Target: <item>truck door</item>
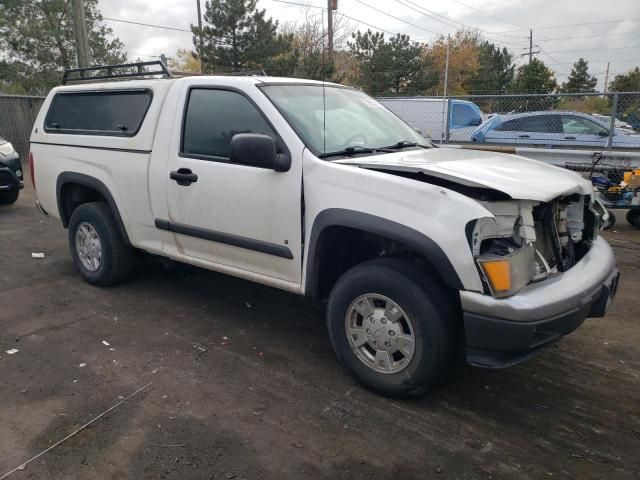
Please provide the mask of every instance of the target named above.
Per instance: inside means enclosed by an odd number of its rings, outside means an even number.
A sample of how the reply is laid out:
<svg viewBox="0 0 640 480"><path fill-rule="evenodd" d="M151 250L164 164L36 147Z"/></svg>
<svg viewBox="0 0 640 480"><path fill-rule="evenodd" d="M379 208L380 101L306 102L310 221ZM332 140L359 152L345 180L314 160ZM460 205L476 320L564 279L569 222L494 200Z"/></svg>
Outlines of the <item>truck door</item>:
<svg viewBox="0 0 640 480"><path fill-rule="evenodd" d="M230 163L228 153L230 140L236 133L259 133L271 136L282 148L287 149L287 140L279 135L269 118L278 113L267 99L251 98L240 90L231 88L202 86L198 84L183 91L181 128L175 128L165 174L168 218L156 220L156 227L173 232L175 243L174 256L198 259L209 263L212 268L252 278L252 273L299 284L301 277L301 197L302 179L301 150L290 151L292 162L290 171L282 172ZM254 97L263 96L257 89ZM255 101L263 101L262 109ZM266 115L263 108L270 109Z"/></svg>

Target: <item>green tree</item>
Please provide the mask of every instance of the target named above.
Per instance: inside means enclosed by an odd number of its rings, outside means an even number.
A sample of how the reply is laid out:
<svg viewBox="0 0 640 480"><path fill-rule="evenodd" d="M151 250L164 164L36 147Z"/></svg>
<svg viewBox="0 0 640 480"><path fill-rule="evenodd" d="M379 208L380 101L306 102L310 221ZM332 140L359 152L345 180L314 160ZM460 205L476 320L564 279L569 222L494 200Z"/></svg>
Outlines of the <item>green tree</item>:
<svg viewBox="0 0 640 480"><path fill-rule="evenodd" d="M77 61L71 4L71 0L4 0L0 6L0 49L3 53L4 60L0 60L0 90L16 93L43 94L59 83L64 69L77 66ZM126 57L122 42L113 36L112 30L103 24L103 18L98 8L98 0L85 0L85 12L89 42L90 64L111 64L124 63Z"/></svg>
<svg viewBox="0 0 640 480"><path fill-rule="evenodd" d="M595 87L597 83L597 78L594 76L589 74L588 69L588 62L581 57L573 66L570 74L566 82L562 84L561 90L565 93L586 93L595 92Z"/></svg>
<svg viewBox="0 0 640 480"><path fill-rule="evenodd" d="M640 123L640 95L620 95L618 101L618 107L616 116L621 119L629 122ZM640 68L637 67L624 74L617 75L610 84L609 92L640 92Z"/></svg>
<svg viewBox="0 0 640 480"><path fill-rule="evenodd" d="M464 82L464 87L467 92L479 94L502 94L507 92L513 81L515 72L515 68L512 56L506 48L501 49L489 41L483 41L478 46L478 59L479 63L477 71L468 80Z"/></svg>
<svg viewBox="0 0 640 480"><path fill-rule="evenodd" d="M359 31L352 35L353 42L347 42L351 53L358 61L358 68L357 83L372 95L378 95L398 93L413 94L418 94L437 81L437 76L429 72L425 60L423 48L419 43L411 41L409 36L399 34L387 41L382 33L373 33L370 29L363 33Z"/></svg>
<svg viewBox="0 0 640 480"><path fill-rule="evenodd" d="M553 72L541 61L535 58L530 62L517 68L515 77L511 87L511 92L521 94L544 94L553 93L557 87L557 83ZM522 99L515 100L509 107L509 110L527 111L544 110L554 107L557 103L557 98L553 97L527 97L523 95Z"/></svg>
<svg viewBox="0 0 640 480"><path fill-rule="evenodd" d="M511 89L512 93L552 93L557 87L557 83L553 72L541 61L535 58L531 62L520 66L517 70Z"/></svg>
<svg viewBox="0 0 640 480"><path fill-rule="evenodd" d="M625 74L618 74L610 84L609 91L612 92L640 92L640 67L636 67Z"/></svg>
<svg viewBox="0 0 640 480"><path fill-rule="evenodd" d="M278 22L264 16L267 11L256 9L256 0L211 0L206 6L202 31L196 26L192 25L193 39L198 56L204 60L206 72L231 72L255 69L264 69L271 75L289 75L296 63L291 52L292 35L278 33ZM199 48L199 39L201 33L203 38L203 52Z"/></svg>

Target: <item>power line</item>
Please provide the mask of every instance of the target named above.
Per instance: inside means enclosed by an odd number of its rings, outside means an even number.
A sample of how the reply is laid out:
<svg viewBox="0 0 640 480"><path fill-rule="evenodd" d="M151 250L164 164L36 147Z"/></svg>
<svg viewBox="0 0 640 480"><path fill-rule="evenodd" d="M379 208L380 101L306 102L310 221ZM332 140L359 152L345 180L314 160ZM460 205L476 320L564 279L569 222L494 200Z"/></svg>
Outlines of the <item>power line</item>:
<svg viewBox="0 0 640 480"><path fill-rule="evenodd" d="M536 30L551 29L560 28L580 26L585 26L601 24L607 24L629 22L636 22L640 21L640 17L635 19L629 19L615 20L605 21L591 22L572 24L548 25L549 26L530 27ZM524 30L523 28L518 30L508 30L495 33L508 33L520 31Z"/></svg>
<svg viewBox="0 0 640 480"><path fill-rule="evenodd" d="M158 25L145 23L126 20L107 17L103 17L104 21L105 20L121 23L130 24L149 27L168 30L184 32L192 33L191 29L185 29L167 26Z"/></svg>
<svg viewBox="0 0 640 480"><path fill-rule="evenodd" d="M427 16L437 16L447 21L445 21L434 18L433 19L450 27L458 29L461 28L446 22L452 22L464 27L474 30L479 30L491 35L501 35L501 34L482 29L478 27L461 22L440 14L434 11L415 3L411 0L396 0L396 1L421 14ZM502 35L502 36L521 39L526 38L521 36L506 35ZM405 4L405 2L410 4L417 8L413 8ZM418 8L423 11L416 10ZM427 13L423 13L426 11Z"/></svg>
<svg viewBox="0 0 640 480"><path fill-rule="evenodd" d="M383 32L396 36L398 33L387 30L368 23L337 11L333 14L337 14L345 18L349 19L358 23ZM325 11L327 8L302 3L285 0L270 0L275 2L280 3L313 8L319 9Z"/></svg>
<svg viewBox="0 0 640 480"><path fill-rule="evenodd" d="M447 19L449 18L438 14L437 13L418 5L414 3L410 0L395 0L396 2L401 4L422 15L433 19L459 31L460 27L459 26L450 24L431 16L430 14L436 15ZM479 31L483 31L490 34L493 33L482 29L456 21L457 20L450 20L457 23L463 27L467 27L473 30ZM506 45L510 44L515 45L520 45L520 43L494 40L486 37L482 37L494 43L502 44ZM413 4L417 8L412 7ZM407 5L408 2L411 5ZM425 13L424 11L428 12L430 13Z"/></svg>
<svg viewBox="0 0 640 480"><path fill-rule="evenodd" d="M586 51L590 52L597 51L620 50L625 49L639 49L640 47L640 46L629 46L625 47L613 47L593 49L594 48L588 49L566 50L550 52L547 53L553 53L557 54L562 53L585 52Z"/></svg>
<svg viewBox="0 0 640 480"><path fill-rule="evenodd" d="M626 59L602 60L589 60L589 63L592 64L601 63L605 64L610 61L611 62L618 62L616 63L625 62L631 62L640 61L640 58L628 58ZM559 62L555 63L551 63L548 65L569 65L574 63L576 62Z"/></svg>
<svg viewBox="0 0 640 480"><path fill-rule="evenodd" d="M489 17L496 19L505 23L519 27L521 27L524 29L529 29L523 26L506 20L502 18L482 11L474 7L462 2L458 0L453 0L454 2L464 6L476 12L486 16Z"/></svg>
<svg viewBox="0 0 640 480"><path fill-rule="evenodd" d="M544 41L566 40L579 39L599 37L617 36L634 35L640 35L640 32L628 32L626 33L619 33L597 34L580 36L558 37L549 38L545 37L541 39Z"/></svg>
<svg viewBox="0 0 640 480"><path fill-rule="evenodd" d="M361 0L354 0L363 5L384 15L406 24L424 31L438 36L442 36L442 32L436 32L419 26L412 23L390 14L370 5L366 3Z"/></svg>

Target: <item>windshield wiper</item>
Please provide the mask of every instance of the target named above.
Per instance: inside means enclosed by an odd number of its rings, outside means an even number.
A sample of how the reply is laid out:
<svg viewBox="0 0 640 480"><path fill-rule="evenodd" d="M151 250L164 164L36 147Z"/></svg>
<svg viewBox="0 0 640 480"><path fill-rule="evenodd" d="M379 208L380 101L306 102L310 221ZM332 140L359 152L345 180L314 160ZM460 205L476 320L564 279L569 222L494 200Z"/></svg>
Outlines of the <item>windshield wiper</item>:
<svg viewBox="0 0 640 480"><path fill-rule="evenodd" d="M378 151L381 149L376 149L365 147L359 146L351 146L339 151L322 153L317 156L320 158L325 158L333 156L350 155L362 153L373 153Z"/></svg>
<svg viewBox="0 0 640 480"><path fill-rule="evenodd" d="M400 149L419 146L423 148L430 148L426 146L415 142L411 142L404 140L403 140L391 145L383 147L380 147L380 149L396 150L400 150Z"/></svg>

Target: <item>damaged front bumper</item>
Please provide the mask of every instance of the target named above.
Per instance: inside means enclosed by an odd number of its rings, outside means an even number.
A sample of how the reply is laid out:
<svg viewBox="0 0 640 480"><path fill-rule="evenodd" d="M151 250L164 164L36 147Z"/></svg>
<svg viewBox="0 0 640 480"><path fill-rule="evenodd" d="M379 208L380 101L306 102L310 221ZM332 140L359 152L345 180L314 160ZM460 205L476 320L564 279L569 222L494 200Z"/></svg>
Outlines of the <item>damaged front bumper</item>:
<svg viewBox="0 0 640 480"><path fill-rule="evenodd" d="M531 284L513 296L501 299L477 292L461 291L460 296L463 313L468 363L489 368L502 368L518 363L534 355L547 345L578 328L587 317L603 317L616 292L619 275L612 249L604 239L598 237L583 258L570 269L538 283Z"/></svg>

